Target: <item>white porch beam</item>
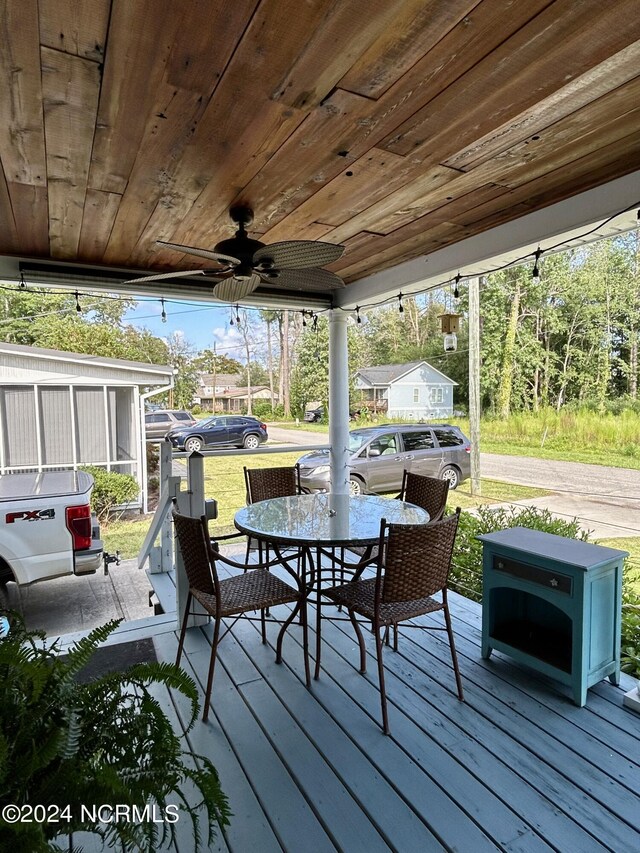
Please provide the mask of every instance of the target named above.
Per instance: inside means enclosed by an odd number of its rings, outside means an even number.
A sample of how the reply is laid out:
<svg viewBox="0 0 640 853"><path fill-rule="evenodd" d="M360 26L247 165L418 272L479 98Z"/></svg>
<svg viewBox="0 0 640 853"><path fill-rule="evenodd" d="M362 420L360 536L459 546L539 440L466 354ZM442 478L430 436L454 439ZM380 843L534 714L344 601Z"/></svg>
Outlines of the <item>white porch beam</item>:
<svg viewBox="0 0 640 853"><path fill-rule="evenodd" d="M437 251L365 277L336 292L336 303L344 309L354 309L356 305L365 306L397 295L399 291L408 295L450 280L459 272L464 276L488 273L497 266L513 263L523 256L534 253L538 246L545 249L560 242L569 241L570 245L578 245L630 230L638 226L636 205L640 204L640 170L628 175L533 212ZM631 206L634 208L619 216L586 237L581 236L592 227Z"/></svg>
<svg viewBox="0 0 640 853"><path fill-rule="evenodd" d="M348 448L349 442L349 387L347 329L348 315L342 311L333 309L330 313L329 322L329 438L331 447L330 456L331 492L340 495L349 494Z"/></svg>

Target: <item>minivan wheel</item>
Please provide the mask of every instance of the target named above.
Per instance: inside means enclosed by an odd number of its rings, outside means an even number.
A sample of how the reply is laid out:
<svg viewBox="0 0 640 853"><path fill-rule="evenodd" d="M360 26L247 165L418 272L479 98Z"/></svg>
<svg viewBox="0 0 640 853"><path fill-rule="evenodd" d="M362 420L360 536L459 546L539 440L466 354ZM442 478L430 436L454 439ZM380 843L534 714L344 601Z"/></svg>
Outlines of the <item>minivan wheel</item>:
<svg viewBox="0 0 640 853"><path fill-rule="evenodd" d="M451 466L446 466L442 471L440 476L442 480L449 480L449 486L450 490L456 489L459 483L459 472L455 467Z"/></svg>
<svg viewBox="0 0 640 853"><path fill-rule="evenodd" d="M190 453L195 452L199 452L202 448L203 444L201 439L197 437L193 437L188 439L185 443L185 450Z"/></svg>
<svg viewBox="0 0 640 853"><path fill-rule="evenodd" d="M362 481L357 477L351 476L349 481L350 493L351 496L358 496L364 494L364 485Z"/></svg>
<svg viewBox="0 0 640 853"><path fill-rule="evenodd" d="M250 434L252 435L247 435L244 439L244 447L248 449L254 449L258 448L260 443L259 439L256 435Z"/></svg>

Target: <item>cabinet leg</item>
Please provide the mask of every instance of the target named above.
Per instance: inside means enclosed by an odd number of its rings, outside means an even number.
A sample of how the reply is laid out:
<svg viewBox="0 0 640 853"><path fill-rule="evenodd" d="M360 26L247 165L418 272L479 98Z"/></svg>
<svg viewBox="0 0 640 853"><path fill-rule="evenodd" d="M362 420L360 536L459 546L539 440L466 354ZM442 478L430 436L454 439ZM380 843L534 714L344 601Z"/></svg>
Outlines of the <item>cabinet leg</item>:
<svg viewBox="0 0 640 853"><path fill-rule="evenodd" d="M489 659L493 650L491 646L483 642L481 650L481 655L483 659Z"/></svg>
<svg viewBox="0 0 640 853"><path fill-rule="evenodd" d="M582 708L586 704L587 696L587 689L586 685L584 686L575 686L573 690L573 696L575 704Z"/></svg>
<svg viewBox="0 0 640 853"><path fill-rule="evenodd" d="M608 676L610 683L615 686L619 686L620 682L620 671L616 670Z"/></svg>

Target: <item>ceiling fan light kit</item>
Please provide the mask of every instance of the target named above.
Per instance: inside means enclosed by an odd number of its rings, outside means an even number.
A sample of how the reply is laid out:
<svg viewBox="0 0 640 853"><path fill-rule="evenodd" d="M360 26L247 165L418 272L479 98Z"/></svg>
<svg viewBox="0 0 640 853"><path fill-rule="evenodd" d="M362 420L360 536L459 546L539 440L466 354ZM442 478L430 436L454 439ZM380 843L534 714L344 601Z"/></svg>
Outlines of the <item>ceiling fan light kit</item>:
<svg viewBox="0 0 640 853"><path fill-rule="evenodd" d="M320 241L298 240L286 241L267 245L250 237L246 230L253 220L253 212L249 206L233 206L229 212L232 220L238 227L234 237L219 241L212 250L161 241L156 242L162 248L215 261L216 267L159 274L133 279L136 283L199 275L216 280L213 290L214 297L225 302L237 302L246 298L263 283L276 289L321 292L331 291L344 286L343 280L334 273L321 268L339 259L345 250L344 246Z"/></svg>

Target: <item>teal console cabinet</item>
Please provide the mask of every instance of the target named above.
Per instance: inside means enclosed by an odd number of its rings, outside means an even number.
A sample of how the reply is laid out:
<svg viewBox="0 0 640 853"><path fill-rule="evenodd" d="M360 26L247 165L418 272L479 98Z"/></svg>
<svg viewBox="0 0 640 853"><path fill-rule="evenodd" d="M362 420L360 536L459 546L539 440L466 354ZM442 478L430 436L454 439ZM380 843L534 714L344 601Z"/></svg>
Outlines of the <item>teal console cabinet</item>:
<svg viewBox="0 0 640 853"><path fill-rule="evenodd" d="M586 702L587 689L608 676L613 684L619 684L622 574L626 552L521 527L516 527L477 537L483 542L483 588L482 657L488 659L493 648L569 686L576 704L582 707Z"/></svg>

